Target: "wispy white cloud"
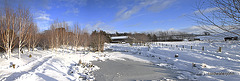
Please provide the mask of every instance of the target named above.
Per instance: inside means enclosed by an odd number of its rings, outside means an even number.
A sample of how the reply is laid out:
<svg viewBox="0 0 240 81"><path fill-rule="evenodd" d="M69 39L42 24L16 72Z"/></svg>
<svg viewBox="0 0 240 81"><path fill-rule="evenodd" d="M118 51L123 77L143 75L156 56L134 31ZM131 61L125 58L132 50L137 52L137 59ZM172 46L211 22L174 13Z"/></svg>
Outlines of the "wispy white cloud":
<svg viewBox="0 0 240 81"><path fill-rule="evenodd" d="M179 31L187 32L188 33L192 33L199 34L204 32L206 30L204 30L198 26L193 26L191 27L185 28L183 29L179 29Z"/></svg>
<svg viewBox="0 0 240 81"><path fill-rule="evenodd" d="M140 12L138 11L142 8L139 6L134 6L132 9L128 10L126 8L122 9L117 13L116 18L117 22L119 20L124 20L129 18L134 14L138 12Z"/></svg>
<svg viewBox="0 0 240 81"><path fill-rule="evenodd" d="M203 34L203 32L209 32L209 31L202 29L205 28L211 28L219 33L223 33L225 31L223 31L218 28L214 26L203 26L199 27L201 26L193 26L189 27L181 29L172 28L166 29L159 29L149 30L145 32L155 32L156 33L160 31L176 31L185 32L191 34ZM210 33L217 34L216 32L214 33L212 32ZM203 27L204 28L200 28L202 27Z"/></svg>
<svg viewBox="0 0 240 81"><path fill-rule="evenodd" d="M153 4L151 4L153 5L149 7L148 10L155 12L158 12L162 10L167 8L168 7L174 2L177 0L156 0L159 1Z"/></svg>
<svg viewBox="0 0 240 81"><path fill-rule="evenodd" d="M50 20L50 18L46 16L40 16L34 19L41 20Z"/></svg>
<svg viewBox="0 0 240 81"><path fill-rule="evenodd" d="M131 7L124 7L119 10L116 14L116 16L115 20L117 21L121 20L125 20L129 18L133 15L139 12L140 10L145 9L150 10L148 11L158 12L162 10L167 8L169 6L174 2L177 0L144 0L142 1L137 1L136 5L135 5Z"/></svg>
<svg viewBox="0 0 240 81"><path fill-rule="evenodd" d="M50 14L48 14L44 11L37 11L34 15L34 19L36 19L36 22L40 30L40 31L47 30L50 26L50 21L52 21L51 17L50 19Z"/></svg>
<svg viewBox="0 0 240 81"><path fill-rule="evenodd" d="M191 26L191 27L180 29L173 28L165 29L160 29L150 30L146 32L155 32L156 33L160 31L176 31L185 32L191 34L192 33L196 34L200 34L204 32L206 30L204 30L197 26Z"/></svg>
<svg viewBox="0 0 240 81"><path fill-rule="evenodd" d="M44 20L49 21L53 19L50 19L50 15L48 14L44 11L39 11L34 14L36 20L37 20L46 21Z"/></svg>
<svg viewBox="0 0 240 81"><path fill-rule="evenodd" d="M38 21L37 24L40 31L48 30L50 27L50 22L48 21Z"/></svg>
<svg viewBox="0 0 240 81"><path fill-rule="evenodd" d="M196 14L200 14L200 11L203 13L209 13L213 11L219 10L219 8L215 7L211 8L208 8L200 10L201 11L197 10L192 13Z"/></svg>
<svg viewBox="0 0 240 81"><path fill-rule="evenodd" d="M107 32L112 33L116 32L117 31L113 29L116 27L114 27L106 24L106 23L99 21L99 22L94 23L96 24L87 24L86 23L85 28L87 28L89 32L96 30L100 30L98 29L103 30Z"/></svg>
<svg viewBox="0 0 240 81"><path fill-rule="evenodd" d="M129 8L125 7L123 8L119 11L117 12L116 16L118 17L122 15L122 14Z"/></svg>
<svg viewBox="0 0 240 81"><path fill-rule="evenodd" d="M187 33L202 34L203 32L209 32L210 31L204 30L205 29L211 30L211 31L214 30L215 32L214 33L223 33L224 31L218 28L216 26L211 26L210 24L209 26L204 25L204 26L192 26L192 27L184 28L184 29L179 29L179 31L187 32ZM205 28L203 29L203 28ZM210 29L210 28L212 28ZM213 33L213 32L212 33Z"/></svg>
<svg viewBox="0 0 240 81"><path fill-rule="evenodd" d="M177 30L173 28L169 28L171 29L168 29L168 31L175 31Z"/></svg>
<svg viewBox="0 0 240 81"><path fill-rule="evenodd" d="M106 24L103 22L98 22L92 26L94 29L100 28L104 28L99 26Z"/></svg>
<svg viewBox="0 0 240 81"><path fill-rule="evenodd" d="M72 21L66 21L66 23L67 23L69 27L73 27L74 26L74 22Z"/></svg>

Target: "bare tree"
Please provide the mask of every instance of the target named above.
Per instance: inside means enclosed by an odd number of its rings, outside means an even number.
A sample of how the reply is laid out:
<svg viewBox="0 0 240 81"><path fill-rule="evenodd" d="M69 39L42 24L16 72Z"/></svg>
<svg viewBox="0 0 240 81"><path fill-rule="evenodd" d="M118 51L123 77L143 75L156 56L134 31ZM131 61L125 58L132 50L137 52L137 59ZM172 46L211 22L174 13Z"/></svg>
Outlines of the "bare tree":
<svg viewBox="0 0 240 81"><path fill-rule="evenodd" d="M81 29L80 29L78 24L75 24L74 27L74 31L73 42L75 49L75 54L80 43Z"/></svg>
<svg viewBox="0 0 240 81"><path fill-rule="evenodd" d="M62 22L62 27L63 25L61 32L62 46L64 48L68 47L66 46L68 38L67 32L68 30L68 26L66 22Z"/></svg>
<svg viewBox="0 0 240 81"><path fill-rule="evenodd" d="M85 29L83 29L82 33L83 31L82 39L84 40L82 41L84 49L85 51L87 46L88 47L90 44L90 40L89 42L90 38L88 31Z"/></svg>
<svg viewBox="0 0 240 81"><path fill-rule="evenodd" d="M221 33L220 31L228 32L232 34L234 34L240 36L240 32L239 31L235 31L233 30L238 30L240 29L239 24L240 26L240 19L239 21L240 15L240 1L238 0L204 0L206 1L202 1L198 2L197 7L196 5L197 10L193 19L199 23L201 28L207 31L207 32L216 33ZM206 5L209 8L205 8Z"/></svg>
<svg viewBox="0 0 240 81"><path fill-rule="evenodd" d="M90 45L93 49L93 51L103 51L104 49L104 44L105 42L109 42L107 37L106 36L106 32L102 31L103 30L97 31L96 30L92 32L90 36L91 38L90 37L91 42Z"/></svg>
<svg viewBox="0 0 240 81"><path fill-rule="evenodd" d="M90 45L93 51L97 51L99 48L99 37L101 36L99 36L97 31L96 30L92 32L90 36L92 38L90 39L91 41Z"/></svg>
<svg viewBox="0 0 240 81"><path fill-rule="evenodd" d="M59 41L61 41L60 36L61 38L60 32L61 34L61 30L58 28L63 26L62 25L62 24L57 21L59 20L55 20L53 25L54 27L55 28L56 28L54 33L55 41L55 48L57 48L57 50L60 46L61 42Z"/></svg>
<svg viewBox="0 0 240 81"><path fill-rule="evenodd" d="M16 43L15 43L17 39L16 33L18 29L16 25L17 25L17 21L16 20L17 16L15 11L9 7L6 6L4 10L5 11L1 11L0 20L0 24L1 28L0 26L1 34L1 39L3 43L3 45L1 46L6 52L8 56L7 57L8 60L11 56L11 50L15 47Z"/></svg>
<svg viewBox="0 0 240 81"><path fill-rule="evenodd" d="M26 35L28 36L27 42L28 52L30 52L31 44L32 37L32 33L31 32L33 31L31 31L34 25L33 21L32 24L31 22L27 32L30 32Z"/></svg>
<svg viewBox="0 0 240 81"><path fill-rule="evenodd" d="M135 38L134 41L140 43L144 43L150 40L148 36L146 34L142 33L135 33L131 36Z"/></svg>
<svg viewBox="0 0 240 81"><path fill-rule="evenodd" d="M66 27L65 39L66 37L65 43L67 49L72 40L73 36L73 32L70 32L68 25Z"/></svg>
<svg viewBox="0 0 240 81"><path fill-rule="evenodd" d="M30 25L31 27L30 23L32 23L32 17L29 11L29 9L21 8L19 8L17 14L18 12L17 20L18 24L17 24L19 28L18 35L19 39L18 37L19 41L18 42L19 48L18 46L19 51L18 55L20 60L21 57L21 50L27 43L27 42L29 35L27 35L29 32L28 28L29 28Z"/></svg>
<svg viewBox="0 0 240 81"><path fill-rule="evenodd" d="M54 44L55 40L54 41L55 37L55 25L54 27L52 23L50 30L46 32L48 36L47 36L49 44L49 49L50 47L52 51L52 53L55 47L55 42Z"/></svg>
<svg viewBox="0 0 240 81"><path fill-rule="evenodd" d="M51 35L46 32L45 32L41 34L40 35L40 39L39 43L43 49L44 51L46 49L49 44L48 39L48 35Z"/></svg>
<svg viewBox="0 0 240 81"><path fill-rule="evenodd" d="M39 41L39 37L40 35L38 33L38 29L37 25L34 25L32 28L30 34L31 32L31 43L32 51L34 51L34 48L38 45Z"/></svg>

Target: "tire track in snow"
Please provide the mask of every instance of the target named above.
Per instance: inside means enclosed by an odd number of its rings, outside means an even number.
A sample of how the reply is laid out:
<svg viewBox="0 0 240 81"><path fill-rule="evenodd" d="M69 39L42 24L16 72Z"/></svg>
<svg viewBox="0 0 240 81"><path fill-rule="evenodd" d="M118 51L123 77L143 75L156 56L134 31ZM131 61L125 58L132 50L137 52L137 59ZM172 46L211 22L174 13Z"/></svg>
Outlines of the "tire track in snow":
<svg viewBox="0 0 240 81"><path fill-rule="evenodd" d="M39 67L49 60L52 59L53 56L48 56L50 57L45 57L44 59L39 61L35 64L34 65L33 67L30 67L31 69L25 71L17 72L14 73L9 76L5 77L2 79L0 81L12 81L25 74L31 72L33 72Z"/></svg>

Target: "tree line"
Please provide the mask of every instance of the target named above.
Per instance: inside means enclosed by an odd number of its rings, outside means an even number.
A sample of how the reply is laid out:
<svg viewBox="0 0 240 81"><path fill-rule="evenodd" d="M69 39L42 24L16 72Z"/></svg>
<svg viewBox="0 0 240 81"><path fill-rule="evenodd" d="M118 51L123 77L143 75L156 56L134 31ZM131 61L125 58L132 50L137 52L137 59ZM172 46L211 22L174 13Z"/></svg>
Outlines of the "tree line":
<svg viewBox="0 0 240 81"><path fill-rule="evenodd" d="M140 43L151 42L155 42L168 39L175 35L182 36L189 35L189 34L185 32L175 31L157 31L155 32L148 32L136 33L138 32L132 33L125 33L127 32L123 33L119 33L117 32L113 34L109 34L107 35L108 37L117 36L129 36L132 40L132 41L128 43Z"/></svg>
<svg viewBox="0 0 240 81"><path fill-rule="evenodd" d="M60 48L67 49L65 48L72 47L75 51L76 52L79 46L84 47L85 50L90 50L90 48L94 51L102 51L104 46L104 42L109 42L106 36L106 32L102 31L103 30L97 31L93 31L92 33L88 33L88 29L82 29L78 23L75 23L73 28L71 27L64 21L55 20L51 25L49 29L50 30L46 30L43 32L39 32L37 24L34 21L33 16L28 8L20 7L19 6L16 10L10 7L6 6L2 9L0 9L0 43L1 51L5 53L0 54L8 59L13 55L11 54L13 49L18 49L18 58L20 59L23 52L22 48L26 47L29 51L34 51L34 49L38 46L42 48L43 50L48 49L52 50L53 51L57 50Z"/></svg>

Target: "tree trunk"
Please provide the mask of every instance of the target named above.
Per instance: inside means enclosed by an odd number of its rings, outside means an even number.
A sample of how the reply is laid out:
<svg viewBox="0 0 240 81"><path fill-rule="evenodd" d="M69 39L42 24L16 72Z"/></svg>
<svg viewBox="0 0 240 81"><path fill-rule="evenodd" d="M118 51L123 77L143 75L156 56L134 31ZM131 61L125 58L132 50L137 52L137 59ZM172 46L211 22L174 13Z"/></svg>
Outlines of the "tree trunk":
<svg viewBox="0 0 240 81"><path fill-rule="evenodd" d="M10 57L10 55L9 51L10 53L9 48L8 46L6 49L7 57L8 61Z"/></svg>
<svg viewBox="0 0 240 81"><path fill-rule="evenodd" d="M7 32L7 39L6 48L7 50L6 51L8 56L7 59L11 58L10 57L9 49L10 49L9 43L10 41L9 30L7 30L6 34Z"/></svg>
<svg viewBox="0 0 240 81"><path fill-rule="evenodd" d="M10 59L11 57L11 47L12 49L11 45L8 50L9 56Z"/></svg>
<svg viewBox="0 0 240 81"><path fill-rule="evenodd" d="M18 53L19 51L18 55L18 59L22 58L21 57L21 44L19 44ZM20 40L20 42L21 42L21 41Z"/></svg>
<svg viewBox="0 0 240 81"><path fill-rule="evenodd" d="M75 55L77 51L77 45L75 48Z"/></svg>
<svg viewBox="0 0 240 81"><path fill-rule="evenodd" d="M45 44L43 47L43 50L45 50Z"/></svg>
<svg viewBox="0 0 240 81"><path fill-rule="evenodd" d="M28 52L30 52L30 45L28 45Z"/></svg>

